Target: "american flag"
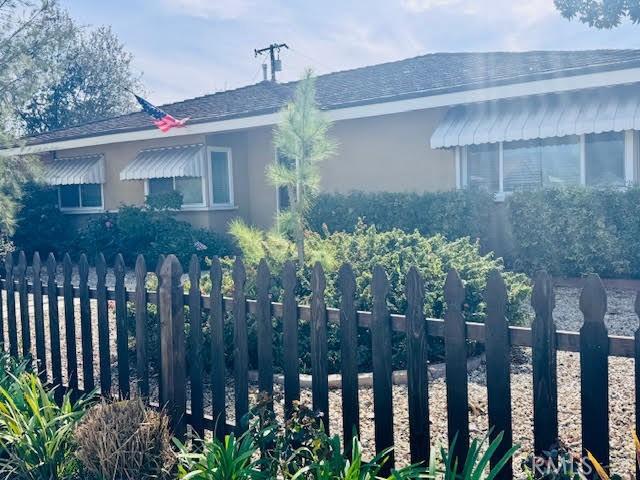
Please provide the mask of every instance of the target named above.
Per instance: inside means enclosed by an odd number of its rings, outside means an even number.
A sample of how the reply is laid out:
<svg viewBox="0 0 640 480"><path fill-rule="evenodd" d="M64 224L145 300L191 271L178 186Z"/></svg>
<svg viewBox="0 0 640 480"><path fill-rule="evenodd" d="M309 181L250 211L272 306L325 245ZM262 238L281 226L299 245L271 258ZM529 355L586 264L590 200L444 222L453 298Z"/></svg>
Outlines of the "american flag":
<svg viewBox="0 0 640 480"><path fill-rule="evenodd" d="M186 122L189 120L189 117L179 120L155 106L140 96L133 94L145 113L156 119L152 122L163 132L166 132L175 127L184 127Z"/></svg>

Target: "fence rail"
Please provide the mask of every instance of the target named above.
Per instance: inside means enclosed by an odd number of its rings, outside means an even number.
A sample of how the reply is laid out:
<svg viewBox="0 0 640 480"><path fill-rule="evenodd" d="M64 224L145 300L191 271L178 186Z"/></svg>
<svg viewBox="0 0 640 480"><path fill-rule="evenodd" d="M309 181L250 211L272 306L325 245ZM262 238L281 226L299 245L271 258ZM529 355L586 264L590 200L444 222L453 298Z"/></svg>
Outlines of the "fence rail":
<svg viewBox="0 0 640 480"><path fill-rule="evenodd" d="M340 324L343 432L346 438L359 429L357 327L370 329L372 351L375 440L377 452L393 445L391 332L406 333L410 451L412 461L428 461L430 440L427 367L428 337L444 338L449 439L458 438L454 455L463 462L469 447L467 341L476 341L485 344L489 424L494 434L504 432L503 452L512 442L510 350L513 346L532 347L534 448L537 453L553 444L558 438L557 351L580 352L582 407L582 449L590 451L605 464L609 464L608 419L608 357L613 356L636 358L635 383L640 387L640 328L634 338L608 335L604 322L607 305L606 293L598 275L587 276L579 304L585 320L580 332L556 331L552 315L555 304L552 278L542 271L534 280L532 299L535 317L531 328L511 326L505 316L507 297L505 284L498 270L489 273L485 295L487 317L485 324L464 321L461 308L464 298L464 286L455 269L448 273L444 289L446 312L444 319L424 318L424 285L417 270L411 268L405 280L407 307L404 315L390 314L387 305L389 285L385 271L377 266L372 273L372 312L355 311L355 276L349 264L340 268L337 285L341 295L340 310L325 305L325 275L319 263L313 270L311 305L297 305L295 295L297 283L295 266L287 262L282 273L283 303L272 302L269 293L273 276L264 260L257 269L256 299L246 299L246 272L241 258L233 264L233 298L223 297L221 263L214 258L210 269L211 295L200 294L200 260L194 256L188 268L191 289L185 294L181 281L183 269L175 256L161 257L155 272L158 276L158 291L146 291L147 268L141 256L135 264L136 289L128 292L125 287L125 265L120 255L114 263L115 289L106 288L106 262L101 254L96 260L97 287L88 287L88 259L82 254L78 266L79 285L72 285L72 264L67 254L62 261L63 284L55 284L57 261L51 254L43 265L38 254L34 255L31 282L27 277L27 260L21 251L16 265L12 256L7 256L0 288L5 291L5 301L0 303L0 316L7 319L7 332L0 321L0 340L13 356L35 354L36 367L44 379L51 377L54 384L63 385L60 325L65 325L67 388L78 392L92 390L97 383L104 396L113 396L108 302L115 301L117 397L130 397L132 389L129 344L135 344L134 393L149 398L149 361L154 352L149 352L147 304L157 305L160 315L159 403L167 408L176 435L183 435L188 423L199 435L208 430L221 437L230 430L243 431L242 423L227 423L225 385L227 376L223 332L227 315L233 324L233 366L235 419L241 419L249 409L248 314L254 317L258 334L258 389L273 394L273 317L282 324L285 415L300 396L298 343L300 319L310 323L312 387L313 408L324 412L325 429L329 430L327 324ZM204 349L203 330L205 320L210 331L212 415L205 414L202 357L192 354L186 367L187 341L193 353ZM80 351L82 362L82 391L78 387L78 348L76 344L74 299L79 299ZM135 309L135 334L129 339L126 310L128 301ZM93 346L91 299L96 301L98 346ZM184 305L190 308L190 334L185 337ZM636 427L640 426L640 388L636 388ZM509 463L499 478L511 478L513 466ZM97 381L93 374L96 349L99 372ZM47 334L51 351L48 365L45 347ZM58 300L63 300L64 318L60 318ZM41 269L47 270L47 281L41 281ZM31 344L32 325L35 333L35 349ZM634 309L640 315L640 295ZM29 313L31 295L34 315ZM191 407L187 412L187 391ZM48 313L43 308L46 296Z"/></svg>

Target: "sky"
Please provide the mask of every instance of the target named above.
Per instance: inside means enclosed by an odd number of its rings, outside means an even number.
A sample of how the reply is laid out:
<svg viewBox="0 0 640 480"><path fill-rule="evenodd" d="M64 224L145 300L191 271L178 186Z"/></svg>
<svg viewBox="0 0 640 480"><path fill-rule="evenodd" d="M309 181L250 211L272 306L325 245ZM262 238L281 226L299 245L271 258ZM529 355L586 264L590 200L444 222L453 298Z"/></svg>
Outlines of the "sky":
<svg viewBox="0 0 640 480"><path fill-rule="evenodd" d="M580 23L563 19L553 6L553 0L380 0L358 1L321 0L311 1L259 0L61 0L62 5L83 25L110 25L134 57L133 66L142 76L149 100L158 105L259 82L262 78L261 63L266 59L254 57L254 49L285 41L291 48L281 52L282 69L278 81L296 80L308 66L318 74L401 59L436 52L473 51L569 50L603 48L640 48L640 26L626 23L614 30L598 31Z"/></svg>

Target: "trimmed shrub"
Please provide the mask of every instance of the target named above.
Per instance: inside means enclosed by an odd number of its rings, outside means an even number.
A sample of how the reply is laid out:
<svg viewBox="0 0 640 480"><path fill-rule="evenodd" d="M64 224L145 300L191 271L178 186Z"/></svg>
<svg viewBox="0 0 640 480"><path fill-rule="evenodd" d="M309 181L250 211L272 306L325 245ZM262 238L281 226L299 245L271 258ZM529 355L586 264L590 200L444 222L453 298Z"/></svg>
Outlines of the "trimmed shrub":
<svg viewBox="0 0 640 480"><path fill-rule="evenodd" d="M51 252L58 256L67 251L72 249L75 238L75 229L72 225L69 216L61 212L58 207L57 188L32 183L25 186L25 194L22 200L22 206L18 215L16 229L12 239L14 245L18 248L24 250L29 259L37 250L44 259Z"/></svg>
<svg viewBox="0 0 640 480"><path fill-rule="evenodd" d="M154 411L146 407L141 399L116 402L111 404L103 403L92 408L75 431L75 438L78 448L76 455L85 469L97 479L145 480L166 478L175 461L171 448L168 418L163 413Z"/></svg>
<svg viewBox="0 0 640 480"><path fill-rule="evenodd" d="M490 214L494 206L493 195L477 190L458 190L452 191L417 194L388 192L370 193L356 191L346 194L320 194L307 216L309 228L317 232L322 232L325 226L331 232L343 231L353 232L361 218L367 225L374 225L380 231L399 229L408 232L418 231L422 234L429 236L439 234L449 239L468 237L483 241L487 238Z"/></svg>
<svg viewBox="0 0 640 480"><path fill-rule="evenodd" d="M122 253L127 264L133 266L138 254L144 255L148 265L154 266L160 254L176 254L183 265L187 265L192 253L200 256L229 255L234 253L233 245L227 236L204 229L197 229L187 222L176 219L173 211L131 206L122 206L117 213L106 213L91 220L79 231L78 251L84 252L94 259L98 252L103 252L108 261L112 261L117 253Z"/></svg>

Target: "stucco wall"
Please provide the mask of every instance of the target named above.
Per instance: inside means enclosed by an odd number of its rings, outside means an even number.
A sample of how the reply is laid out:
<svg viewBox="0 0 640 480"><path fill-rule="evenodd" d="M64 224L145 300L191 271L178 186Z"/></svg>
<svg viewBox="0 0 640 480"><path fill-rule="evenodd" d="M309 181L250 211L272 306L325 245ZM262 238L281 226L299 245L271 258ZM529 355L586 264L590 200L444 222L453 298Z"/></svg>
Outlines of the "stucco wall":
<svg viewBox="0 0 640 480"><path fill-rule="evenodd" d="M434 109L368 118L339 121L333 124L330 134L338 143L337 154L321 165L322 187L324 191L345 192L353 190L376 191L435 191L455 188L455 162L453 152L432 150L429 146L430 135L447 109ZM59 152L58 158L93 153L105 154L106 182L104 186L104 201L106 210L114 210L123 204L140 204L144 202L144 181L120 181L119 172L133 160L140 150L157 147L205 142L212 146L228 147L232 149L235 209L190 211L181 212L179 216L200 227L224 231L229 221L239 215L260 228L270 228L274 223L276 208L276 190L265 178L266 166L276 158L272 142L273 126L216 134L187 136L100 146ZM206 187L204 192L208 203L210 197L208 175L209 164L205 162Z"/></svg>

